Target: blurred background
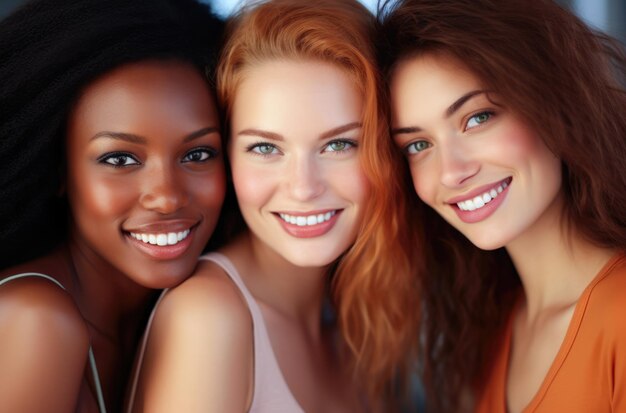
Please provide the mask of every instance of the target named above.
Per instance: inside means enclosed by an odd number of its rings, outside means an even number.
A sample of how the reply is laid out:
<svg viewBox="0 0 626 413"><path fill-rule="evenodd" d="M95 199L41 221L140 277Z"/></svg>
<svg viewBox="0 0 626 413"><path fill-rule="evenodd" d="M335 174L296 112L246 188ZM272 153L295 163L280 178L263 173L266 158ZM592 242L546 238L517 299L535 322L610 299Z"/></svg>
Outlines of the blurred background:
<svg viewBox="0 0 626 413"><path fill-rule="evenodd" d="M603 31L619 39L622 43L626 44L626 0L556 0L560 3L570 8L591 26L595 28ZM242 4L242 0L201 0L212 5L214 10L220 15L224 17L228 16ZM5 16L18 6L27 0L0 0L0 18ZM372 10L375 10L377 0L360 0Z"/></svg>

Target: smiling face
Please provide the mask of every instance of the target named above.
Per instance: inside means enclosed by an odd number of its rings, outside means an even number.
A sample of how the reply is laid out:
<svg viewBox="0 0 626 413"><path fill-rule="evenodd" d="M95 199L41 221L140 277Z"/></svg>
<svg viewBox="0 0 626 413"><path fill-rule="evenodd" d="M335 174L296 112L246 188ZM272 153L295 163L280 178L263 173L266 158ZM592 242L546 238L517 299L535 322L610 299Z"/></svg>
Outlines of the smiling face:
<svg viewBox="0 0 626 413"><path fill-rule="evenodd" d="M330 264L349 248L355 239L362 204L367 193L367 184L359 163L358 146L361 138L362 98L351 79L341 70L331 65L313 61L284 61L266 62L246 70L233 103L229 149L236 195L245 221L256 238L295 265L306 267L318 267Z"/></svg>
<svg viewBox="0 0 626 413"><path fill-rule="evenodd" d="M394 72L391 85L393 116L392 127L395 141L408 157L415 189L419 197L478 247L484 249L495 249L509 244L534 226L547 211L557 207L561 184L561 164L532 129L509 109L500 103L496 93L488 93L478 79L454 59L438 55L423 55L400 63Z"/></svg>
<svg viewBox="0 0 626 413"><path fill-rule="evenodd" d="M189 275L216 224L225 193L225 180L218 120L213 99L205 82L192 66L173 62L144 62L123 66L110 72L92 83L83 91L68 120L67 141L67 192L72 214L72 241L81 247L96 266L110 265L141 285L153 288L162 288L176 285Z"/></svg>

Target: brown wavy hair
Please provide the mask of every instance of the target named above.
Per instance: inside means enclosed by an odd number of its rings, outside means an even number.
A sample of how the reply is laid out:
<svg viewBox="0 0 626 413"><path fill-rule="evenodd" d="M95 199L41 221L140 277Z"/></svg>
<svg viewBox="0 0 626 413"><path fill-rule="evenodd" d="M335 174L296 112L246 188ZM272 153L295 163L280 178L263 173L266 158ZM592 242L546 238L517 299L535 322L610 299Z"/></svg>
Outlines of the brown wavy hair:
<svg viewBox="0 0 626 413"><path fill-rule="evenodd" d="M420 55L435 53L452 57L462 63L490 90L496 91L506 105L530 125L562 163L565 229L574 229L599 247L626 249L626 177L623 166L626 155L626 58L621 44L604 34L592 30L570 12L549 0L401 0L385 2L379 6L381 29L379 56L387 74L391 76L397 63ZM513 295L521 290L519 278L505 250L481 251L416 198L409 230L426 240L423 255L413 255L422 290L423 308L421 354L429 404L433 411L459 411L462 389L477 388L488 367L489 353L496 345L500 329L510 313Z"/></svg>
<svg viewBox="0 0 626 413"><path fill-rule="evenodd" d="M226 120L230 117L234 98L246 70L262 62L280 59L322 61L336 66L349 75L363 98L362 135L359 147L360 162L371 187L361 220L360 229L353 245L332 267L331 295L337 311L338 325L350 355L348 364L354 368L355 376L370 396L370 403L390 403L397 379L410 356L418 311L414 304L416 283L401 245L406 242L399 231L406 218L406 209L398 166L402 161L395 149L390 138L380 76L376 63L375 47L376 19L366 8L355 0L321 0L310 3L298 0L275 0L253 4L234 17L227 31L227 41L218 68L218 97L224 108Z"/></svg>

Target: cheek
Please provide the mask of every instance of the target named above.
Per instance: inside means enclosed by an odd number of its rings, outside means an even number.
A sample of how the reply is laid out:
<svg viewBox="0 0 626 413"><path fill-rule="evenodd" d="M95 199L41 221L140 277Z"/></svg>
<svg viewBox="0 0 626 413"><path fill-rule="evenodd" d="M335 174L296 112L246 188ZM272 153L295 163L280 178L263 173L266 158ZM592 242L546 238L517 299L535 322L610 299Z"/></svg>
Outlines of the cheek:
<svg viewBox="0 0 626 413"><path fill-rule="evenodd" d="M188 187L199 205L196 206L205 209L212 210L216 210L216 214L218 214L224 200L226 188L225 172L222 166L221 168L206 176L198 177L191 180Z"/></svg>
<svg viewBox="0 0 626 413"><path fill-rule="evenodd" d="M126 210L133 205L136 199L137 190L131 179L106 178L95 176L91 173L78 174L78 178L68 184L68 196L74 215L79 216L106 217L114 216Z"/></svg>
<svg viewBox="0 0 626 413"><path fill-rule="evenodd" d="M366 201L366 199L370 191L370 185L366 175L358 163L356 161L353 166L338 171L334 177L330 177L331 181L338 182L342 182L346 184L344 189L347 196L350 199L355 203L361 204Z"/></svg>
<svg viewBox="0 0 626 413"><path fill-rule="evenodd" d="M415 163L409 163L414 188L419 198L428 205L434 205L435 201L435 188L437 184L436 175L431 171L429 172L423 165L421 166Z"/></svg>
<svg viewBox="0 0 626 413"><path fill-rule="evenodd" d="M232 171L234 188L238 202L243 211L244 206L257 207L263 206L268 201L277 185L274 178L280 173L251 165L233 160L233 166Z"/></svg>

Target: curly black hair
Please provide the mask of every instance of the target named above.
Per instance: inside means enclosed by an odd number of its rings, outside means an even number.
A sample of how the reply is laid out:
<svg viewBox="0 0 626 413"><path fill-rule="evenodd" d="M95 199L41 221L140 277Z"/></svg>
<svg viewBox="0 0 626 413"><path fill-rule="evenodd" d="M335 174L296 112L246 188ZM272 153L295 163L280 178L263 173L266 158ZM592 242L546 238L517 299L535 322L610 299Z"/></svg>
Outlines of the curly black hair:
<svg viewBox="0 0 626 413"><path fill-rule="evenodd" d="M209 7L194 0L35 0L26 4L0 22L0 269L43 255L66 239L68 208L63 192L65 123L72 105L83 88L101 75L121 65L142 60L175 59L191 63L211 80L223 34L223 22L212 13Z"/></svg>

